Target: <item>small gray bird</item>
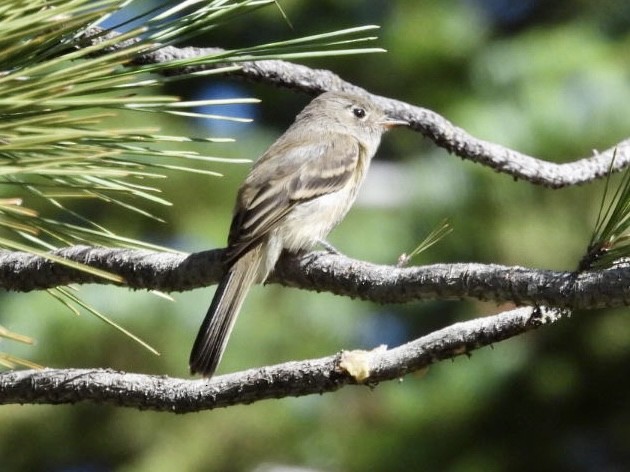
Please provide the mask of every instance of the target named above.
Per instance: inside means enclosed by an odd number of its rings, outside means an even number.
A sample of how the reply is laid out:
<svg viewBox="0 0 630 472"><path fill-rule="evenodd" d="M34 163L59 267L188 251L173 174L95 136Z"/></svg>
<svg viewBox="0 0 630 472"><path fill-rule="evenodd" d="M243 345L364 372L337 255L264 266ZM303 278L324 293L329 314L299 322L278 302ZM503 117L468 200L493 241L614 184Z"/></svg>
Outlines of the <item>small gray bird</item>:
<svg viewBox="0 0 630 472"><path fill-rule="evenodd" d="M326 92L312 100L297 116L294 122L255 163L238 192L224 260L224 273L193 346L189 363L191 372L211 377L219 364L238 314L247 293L254 283L262 283L273 269L282 251L296 252L309 249L319 242L330 248L324 241L329 232L342 220L354 202L371 160L379 145L383 133L390 127L409 124L404 121L392 119L366 98L339 92Z"/></svg>

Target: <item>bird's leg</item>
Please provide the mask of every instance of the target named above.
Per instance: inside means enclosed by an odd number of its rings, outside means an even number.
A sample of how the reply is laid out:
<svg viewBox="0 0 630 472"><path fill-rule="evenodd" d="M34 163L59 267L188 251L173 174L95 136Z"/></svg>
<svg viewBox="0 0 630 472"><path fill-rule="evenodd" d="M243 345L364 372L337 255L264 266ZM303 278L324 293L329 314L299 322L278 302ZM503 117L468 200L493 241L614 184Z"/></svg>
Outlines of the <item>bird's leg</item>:
<svg viewBox="0 0 630 472"><path fill-rule="evenodd" d="M318 242L328 253L336 255L342 255L342 253L335 248L335 247L325 240L319 238Z"/></svg>
<svg viewBox="0 0 630 472"><path fill-rule="evenodd" d="M308 249L301 249L292 255L302 259L306 264L311 262L316 259L318 254L316 251L312 251ZM317 242L327 253L334 255L344 255L339 251L332 245L326 241L322 239L318 239Z"/></svg>

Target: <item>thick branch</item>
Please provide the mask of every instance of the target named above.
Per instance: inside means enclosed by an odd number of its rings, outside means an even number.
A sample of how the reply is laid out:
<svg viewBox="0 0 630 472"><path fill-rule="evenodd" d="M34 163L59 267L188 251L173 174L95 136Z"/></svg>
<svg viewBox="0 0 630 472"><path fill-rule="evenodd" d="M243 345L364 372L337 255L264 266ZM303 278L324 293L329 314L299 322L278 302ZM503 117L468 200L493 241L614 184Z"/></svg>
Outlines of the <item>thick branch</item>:
<svg viewBox="0 0 630 472"><path fill-rule="evenodd" d="M630 269L620 267L607 270L577 273L532 270L518 267L474 264L443 264L423 267L401 268L375 265L329 254L316 253L300 257L284 255L270 281L302 288L333 293L380 302L399 302L435 298L443 299L468 297L521 304L576 308L627 305L630 298ZM173 412L197 411L267 399L332 391L359 381L343 369L342 354L321 359L290 363L218 377L211 380L187 380L99 370L53 370L0 373L0 403L70 403L86 401ZM568 164L552 164L473 137L435 112L384 97L372 95L331 73L281 61L242 61L236 76L314 93L323 90L344 90L369 96L393 116L411 122L411 127L450 152L516 177L550 187L559 187L587 182L607 174L614 149ZM559 319L561 312L545 308L520 308L506 313L456 324L394 349L372 351L361 355L369 371L368 384L398 378L440 360L457 356ZM145 251L76 247L57 251L61 256L122 275L128 287L169 291L189 290L215 283L221 275L221 250L186 255ZM106 283L90 275L25 253L1 252L0 257L0 286L10 290L25 291L75 283ZM161 63L167 68L169 61L223 52L217 49L181 48L168 47L134 58L134 63ZM614 169L625 168L630 160L630 139L618 145ZM188 73L194 69L177 70L171 67L168 73Z"/></svg>
<svg viewBox="0 0 630 472"><path fill-rule="evenodd" d="M622 267L577 273L480 264L441 264L406 268L378 265L351 259L344 256L319 252L298 256L284 254L269 281L308 290L322 291L382 303L402 303L416 300L473 298L501 302L513 302L520 305L540 305L587 309L628 305L630 298L630 268ZM189 255L141 250L98 248L77 246L59 250L54 253L74 261L117 274L125 278L128 287L139 289L154 289L169 292L191 290L216 283L221 275L221 250L206 251ZM105 284L110 282L27 253L0 251L0 287L15 291L28 291L70 284L95 283Z"/></svg>
<svg viewBox="0 0 630 472"><path fill-rule="evenodd" d="M492 168L497 171L547 187L557 188L585 183L607 175L613 156L616 152L613 168L618 171L630 165L630 138L602 152L570 163L559 164L550 162L527 155L500 145L475 138L437 113L430 110L386 97L370 94L366 90L348 82L328 70L314 69L305 66L277 60L249 61L236 62L242 68L231 75L254 81L267 83L287 88L300 90L313 94L328 90L342 90L370 97L381 106L393 117L408 121L411 128L429 138L437 145L458 156ZM185 59L207 57L214 58L227 52L219 48L174 47L169 46L132 58L134 64L161 64L165 66L164 72L171 74L183 74L214 67L215 65L180 68L167 68L169 62ZM86 36L94 35L99 30L89 30Z"/></svg>
<svg viewBox="0 0 630 472"><path fill-rule="evenodd" d="M339 364L343 354L319 359L288 363L216 377L210 380L189 380L95 369L56 369L15 371L0 374L0 404L24 403L41 404L56 404L86 401L143 409L181 413L211 409L238 404L247 404L265 399L298 396L334 391L346 385L359 383ZM361 351L369 376L365 381L371 386L386 380L398 379L407 374L425 368L438 361L455 357L535 328L541 325L554 322L560 318L559 313L545 309L520 308L497 315L455 324L394 349L386 350Z"/></svg>

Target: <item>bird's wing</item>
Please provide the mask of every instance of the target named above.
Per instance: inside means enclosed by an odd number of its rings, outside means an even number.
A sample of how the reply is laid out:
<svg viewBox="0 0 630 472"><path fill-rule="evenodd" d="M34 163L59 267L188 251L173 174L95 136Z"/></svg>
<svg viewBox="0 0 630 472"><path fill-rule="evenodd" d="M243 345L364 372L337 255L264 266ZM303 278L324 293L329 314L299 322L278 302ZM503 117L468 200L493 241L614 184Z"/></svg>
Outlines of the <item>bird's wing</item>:
<svg viewBox="0 0 630 472"><path fill-rule="evenodd" d="M357 140L347 135L340 134L332 136L328 135L325 140L311 140L297 144L286 145L282 142L275 143L257 162L239 192L237 204L229 234L227 262L232 263L271 232L292 209L296 205L340 190L352 179L360 160L361 146Z"/></svg>

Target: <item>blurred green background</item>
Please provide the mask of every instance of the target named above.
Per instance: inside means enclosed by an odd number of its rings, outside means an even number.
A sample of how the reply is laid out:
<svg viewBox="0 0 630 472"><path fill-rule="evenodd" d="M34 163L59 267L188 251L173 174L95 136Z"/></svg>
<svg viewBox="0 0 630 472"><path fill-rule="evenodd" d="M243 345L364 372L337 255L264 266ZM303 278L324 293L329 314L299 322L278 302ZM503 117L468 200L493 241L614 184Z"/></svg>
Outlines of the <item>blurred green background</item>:
<svg viewBox="0 0 630 472"><path fill-rule="evenodd" d="M352 387L333 394L271 401L182 416L93 405L59 406L2 406L0 410L0 471L144 471L201 470L244 471L301 470L328 471L400 470L497 471L508 470L622 471L630 467L630 326L627 309L580 312L556 325L432 367L425 376L411 376L374 388ZM475 136L559 163L590 155L630 136L630 3L625 1L543 0L397 0L283 0L282 4L295 28L292 32L275 9L264 9L197 41L194 45L241 46L362 24L381 24L379 45L389 50L387 54L313 60L306 65L329 69L368 90L435 110ZM603 188L602 182L564 190L546 190L451 156L414 132L396 129L386 137L355 208L329 239L348 256L379 263L394 264L401 253L410 251L445 217L455 231L413 263L478 261L562 270L574 269L589 239ZM101 367L186 377L189 349L212 295L213 288L175 295L174 304L148 293L91 285L79 291L86 300L155 346L163 354L157 358L90 315L75 317L43 293L1 294L0 324L38 339L36 348L2 342L0 349L52 367ZM279 362L328 355L341 349L372 348L380 344L396 345L448 324L509 309L482 302L431 302L384 306L272 285L253 289L244 307L219 373ZM125 234L191 252L225 245L235 191L248 165L211 165L226 177L173 174L164 187L173 208L150 208L169 222L160 224L101 206L81 208L100 222ZM258 105L232 111L256 118L253 124L200 123L179 118L159 123L163 129L199 136L236 136L236 144L218 145L206 153L255 159L289 124L308 99L304 94L228 79L179 83L168 91L189 98L251 95L264 100ZM137 115L120 116L135 127Z"/></svg>

